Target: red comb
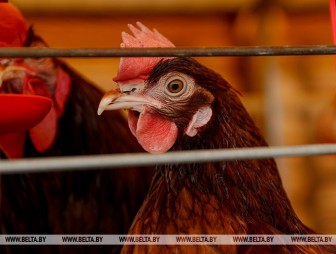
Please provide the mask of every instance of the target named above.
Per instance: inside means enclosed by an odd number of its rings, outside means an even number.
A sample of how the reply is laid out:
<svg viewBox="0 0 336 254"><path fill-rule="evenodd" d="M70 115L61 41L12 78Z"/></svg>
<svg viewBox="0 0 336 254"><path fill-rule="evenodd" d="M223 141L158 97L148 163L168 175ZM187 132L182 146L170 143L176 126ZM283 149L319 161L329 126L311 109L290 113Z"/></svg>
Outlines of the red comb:
<svg viewBox="0 0 336 254"><path fill-rule="evenodd" d="M0 3L0 46L5 47L16 47L23 46L27 36L28 26L19 10L12 5L8 3Z"/></svg>
<svg viewBox="0 0 336 254"><path fill-rule="evenodd" d="M174 44L156 30L155 29L151 30L139 22L136 22L137 27L132 25L128 25L133 35L131 35L125 32L122 33L122 38L123 42L121 44L121 48L154 48L175 47ZM117 82L126 83L131 82L135 80L145 80L153 69L157 63L158 63L163 59L168 59L161 57L137 57L133 58L127 57L122 57L120 63L117 76L113 80Z"/></svg>

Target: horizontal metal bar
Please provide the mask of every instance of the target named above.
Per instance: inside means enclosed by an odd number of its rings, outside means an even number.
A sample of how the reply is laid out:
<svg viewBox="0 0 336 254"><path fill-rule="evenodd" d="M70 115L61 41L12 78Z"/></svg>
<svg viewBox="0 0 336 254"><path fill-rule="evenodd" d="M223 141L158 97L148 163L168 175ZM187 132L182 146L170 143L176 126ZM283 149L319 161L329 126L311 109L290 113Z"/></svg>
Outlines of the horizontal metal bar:
<svg viewBox="0 0 336 254"><path fill-rule="evenodd" d="M28 48L0 48L0 57L5 57L9 58L18 57L22 58L47 57L151 57L158 56L162 57L171 56L182 57L195 56L193 57L210 56L275 56L298 55L331 55L336 54L336 46L332 45L317 45L313 46L253 46L243 47L191 48Z"/></svg>
<svg viewBox="0 0 336 254"><path fill-rule="evenodd" d="M308 145L280 147L262 147L212 150L200 150L188 151L170 152L156 155L144 153L122 154L87 156L57 157L34 159L0 160L0 173L20 173L43 172L86 169L105 168L118 168L132 166L143 166L173 163L196 163L214 161L243 160L248 159L257 159L293 156L306 156L317 155L336 154L336 144L318 144L314 145Z"/></svg>

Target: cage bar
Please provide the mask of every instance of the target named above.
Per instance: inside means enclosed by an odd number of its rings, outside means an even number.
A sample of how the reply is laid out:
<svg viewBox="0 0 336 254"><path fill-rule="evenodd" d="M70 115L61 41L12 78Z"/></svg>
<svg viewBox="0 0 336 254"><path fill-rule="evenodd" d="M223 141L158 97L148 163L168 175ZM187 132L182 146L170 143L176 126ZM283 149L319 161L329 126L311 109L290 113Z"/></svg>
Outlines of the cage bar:
<svg viewBox="0 0 336 254"><path fill-rule="evenodd" d="M182 151L177 151L154 155L154 154L143 153L121 154L80 156L36 158L32 159L0 160L0 173L20 173L43 172L71 170L110 168L120 168L132 166L144 166L165 164L172 163L198 163L214 161L223 161L242 160L261 159L283 157L304 156L323 155L336 154L336 144L316 144L312 145L289 146L277 147L261 147L241 148L221 149Z"/></svg>
<svg viewBox="0 0 336 254"><path fill-rule="evenodd" d="M15 47L11 48L5 47L0 48L0 57L5 58L30 58L53 57L74 57L78 58L87 57L93 57L97 58L108 57L169 57L201 57L236 56L279 56L302 55L332 55L336 54L336 46L332 45L315 45L313 46L268 46L264 47L260 46L232 47L214 47L192 48L45 48Z"/></svg>

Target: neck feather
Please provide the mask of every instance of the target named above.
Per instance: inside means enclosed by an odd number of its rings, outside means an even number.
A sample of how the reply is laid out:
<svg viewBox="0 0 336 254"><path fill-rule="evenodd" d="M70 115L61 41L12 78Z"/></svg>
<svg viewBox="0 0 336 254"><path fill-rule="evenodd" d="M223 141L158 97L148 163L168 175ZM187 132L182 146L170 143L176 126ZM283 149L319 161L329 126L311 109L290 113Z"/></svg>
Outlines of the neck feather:
<svg viewBox="0 0 336 254"><path fill-rule="evenodd" d="M227 161L197 164L167 165L157 167L157 174L161 175L165 180L166 187L171 197L176 196L185 188L192 189L194 188L205 195L215 196L220 201L222 205L231 208L233 213L239 213L239 216L246 218L253 216L256 220L265 221L266 223L282 225L283 227L291 232L301 232L306 229L297 218L292 208L282 185L274 159L265 159L263 160ZM233 90L228 90L226 95L221 96L221 98L230 98L231 101L224 101L216 100L213 106L214 112L213 117L205 128L200 132L198 136L192 138L185 136L180 136L172 150L180 150L211 149L267 146L267 144L252 120L244 108L238 97ZM286 220L293 222L290 229Z"/></svg>

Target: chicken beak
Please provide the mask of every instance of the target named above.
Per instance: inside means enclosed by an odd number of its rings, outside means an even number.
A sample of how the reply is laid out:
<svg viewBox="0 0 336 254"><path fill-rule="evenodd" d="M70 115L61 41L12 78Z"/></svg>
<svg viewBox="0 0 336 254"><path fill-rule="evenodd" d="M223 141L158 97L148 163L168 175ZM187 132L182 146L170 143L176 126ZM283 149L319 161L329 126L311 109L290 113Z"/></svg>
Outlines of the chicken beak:
<svg viewBox="0 0 336 254"><path fill-rule="evenodd" d="M136 93L130 94L127 92L122 93L119 89L115 89L106 93L101 100L96 114L100 115L106 110L110 110L129 109L140 112L142 112L144 105L147 105L160 108L160 104L158 101L147 98L142 95Z"/></svg>
<svg viewBox="0 0 336 254"><path fill-rule="evenodd" d="M0 66L0 88L3 82L11 79L22 78L27 74L34 75L36 75L36 73L29 69L22 66L10 65L11 66L4 67L4 68Z"/></svg>
<svg viewBox="0 0 336 254"><path fill-rule="evenodd" d="M105 110L109 110L109 107L123 94L117 89L109 91L108 92L104 94L104 95L100 102L97 112L98 115L101 115Z"/></svg>

